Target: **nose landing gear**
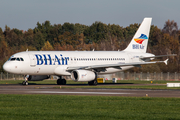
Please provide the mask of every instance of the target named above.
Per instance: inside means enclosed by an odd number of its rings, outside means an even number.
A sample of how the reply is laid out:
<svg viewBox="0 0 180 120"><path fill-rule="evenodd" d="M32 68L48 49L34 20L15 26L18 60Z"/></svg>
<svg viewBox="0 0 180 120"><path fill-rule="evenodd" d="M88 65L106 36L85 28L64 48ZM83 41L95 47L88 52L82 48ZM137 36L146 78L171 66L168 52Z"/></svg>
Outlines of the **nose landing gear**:
<svg viewBox="0 0 180 120"><path fill-rule="evenodd" d="M29 75L28 75L24 77L25 81L22 82L22 85L28 85L28 79Z"/></svg>
<svg viewBox="0 0 180 120"><path fill-rule="evenodd" d="M23 81L22 84L23 85L28 85L28 82L27 81Z"/></svg>

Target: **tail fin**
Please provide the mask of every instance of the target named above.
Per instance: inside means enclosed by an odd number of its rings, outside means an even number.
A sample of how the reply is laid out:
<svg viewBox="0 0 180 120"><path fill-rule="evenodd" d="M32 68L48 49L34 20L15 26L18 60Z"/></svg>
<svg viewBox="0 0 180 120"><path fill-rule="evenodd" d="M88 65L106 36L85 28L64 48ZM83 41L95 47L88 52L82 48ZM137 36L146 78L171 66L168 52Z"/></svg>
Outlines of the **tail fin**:
<svg viewBox="0 0 180 120"><path fill-rule="evenodd" d="M148 41L150 28L151 24L152 18L144 18L144 19L137 31L134 36L130 43L124 51L137 52L146 53Z"/></svg>

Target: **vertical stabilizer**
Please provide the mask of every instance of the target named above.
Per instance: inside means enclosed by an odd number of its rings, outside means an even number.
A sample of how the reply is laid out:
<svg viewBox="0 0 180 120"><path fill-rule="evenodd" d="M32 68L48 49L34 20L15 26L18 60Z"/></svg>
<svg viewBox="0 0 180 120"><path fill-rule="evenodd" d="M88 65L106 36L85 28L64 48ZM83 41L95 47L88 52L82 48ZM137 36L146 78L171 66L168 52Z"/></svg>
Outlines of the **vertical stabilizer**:
<svg viewBox="0 0 180 120"><path fill-rule="evenodd" d="M137 31L134 36L130 43L124 51L135 52L137 52L146 53L149 36L149 33L151 24L152 18L144 18L144 19Z"/></svg>

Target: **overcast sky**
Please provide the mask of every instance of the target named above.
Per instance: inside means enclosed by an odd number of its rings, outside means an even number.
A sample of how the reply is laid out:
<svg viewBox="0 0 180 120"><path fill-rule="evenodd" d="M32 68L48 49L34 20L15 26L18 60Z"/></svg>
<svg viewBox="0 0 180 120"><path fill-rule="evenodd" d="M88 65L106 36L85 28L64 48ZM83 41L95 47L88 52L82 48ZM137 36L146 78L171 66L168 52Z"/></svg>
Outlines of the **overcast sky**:
<svg viewBox="0 0 180 120"><path fill-rule="evenodd" d="M179 25L180 23L180 0L0 0L0 26L4 31L5 25L11 28L16 28L20 30L27 30L30 28L35 28L38 21L43 24L47 20L49 20L51 24L62 24L65 22L74 23L78 23L88 25L90 25L96 21L100 21L107 24L117 24L124 27L128 26L135 23L141 23L144 17L152 17L153 19L152 23L162 29L165 23L168 19L173 20Z"/></svg>

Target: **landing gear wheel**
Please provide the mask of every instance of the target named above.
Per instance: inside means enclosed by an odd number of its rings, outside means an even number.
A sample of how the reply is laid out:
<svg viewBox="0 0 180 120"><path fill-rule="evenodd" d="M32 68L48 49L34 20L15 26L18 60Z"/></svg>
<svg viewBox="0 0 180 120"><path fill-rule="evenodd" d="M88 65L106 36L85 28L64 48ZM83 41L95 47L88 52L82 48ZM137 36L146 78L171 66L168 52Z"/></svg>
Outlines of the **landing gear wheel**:
<svg viewBox="0 0 180 120"><path fill-rule="evenodd" d="M89 85L97 85L97 80L93 80L93 81L88 82Z"/></svg>
<svg viewBox="0 0 180 120"><path fill-rule="evenodd" d="M58 79L57 81L57 85L61 85L61 79Z"/></svg>
<svg viewBox="0 0 180 120"><path fill-rule="evenodd" d="M23 85L28 85L28 82L27 81L23 81L22 84Z"/></svg>
<svg viewBox="0 0 180 120"><path fill-rule="evenodd" d="M28 82L26 82L26 85L28 85Z"/></svg>
<svg viewBox="0 0 180 120"><path fill-rule="evenodd" d="M66 85L66 80L64 79L62 79L62 85Z"/></svg>
<svg viewBox="0 0 180 120"><path fill-rule="evenodd" d="M66 80L64 79L58 79L57 82L58 85L66 85Z"/></svg>
<svg viewBox="0 0 180 120"><path fill-rule="evenodd" d="M24 82L23 80L22 85L25 85L25 81Z"/></svg>

